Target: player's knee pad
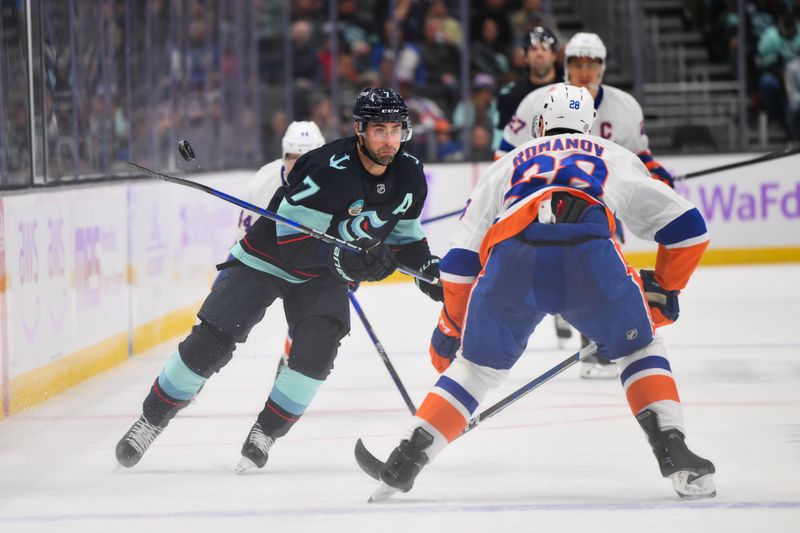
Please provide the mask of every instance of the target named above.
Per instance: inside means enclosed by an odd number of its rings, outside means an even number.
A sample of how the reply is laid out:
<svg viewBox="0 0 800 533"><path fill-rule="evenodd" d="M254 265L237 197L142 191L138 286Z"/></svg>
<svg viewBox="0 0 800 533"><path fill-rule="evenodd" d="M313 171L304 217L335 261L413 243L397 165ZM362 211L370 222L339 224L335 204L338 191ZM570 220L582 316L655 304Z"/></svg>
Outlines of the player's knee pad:
<svg viewBox="0 0 800 533"><path fill-rule="evenodd" d="M325 380L330 373L342 338L346 335L349 329L345 323L333 317L321 316L313 316L305 319L294 326L292 344L289 356L289 367L309 377L320 380Z"/></svg>
<svg viewBox="0 0 800 533"><path fill-rule="evenodd" d="M198 325L193 326L191 333L184 341L179 344L179 351L181 358L188 368L197 374L206 378L218 371L230 361L236 344L231 336L206 321L202 320Z"/></svg>

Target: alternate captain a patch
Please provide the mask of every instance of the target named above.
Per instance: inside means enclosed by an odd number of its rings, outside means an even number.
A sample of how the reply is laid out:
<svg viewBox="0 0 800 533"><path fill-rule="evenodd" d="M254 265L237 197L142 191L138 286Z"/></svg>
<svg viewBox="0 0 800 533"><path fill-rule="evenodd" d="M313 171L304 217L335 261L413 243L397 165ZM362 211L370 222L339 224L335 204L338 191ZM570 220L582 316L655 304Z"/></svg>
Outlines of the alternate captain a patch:
<svg viewBox="0 0 800 533"><path fill-rule="evenodd" d="M348 208L348 212L351 216L355 216L359 215L362 211L365 204L364 200L359 199L355 202Z"/></svg>

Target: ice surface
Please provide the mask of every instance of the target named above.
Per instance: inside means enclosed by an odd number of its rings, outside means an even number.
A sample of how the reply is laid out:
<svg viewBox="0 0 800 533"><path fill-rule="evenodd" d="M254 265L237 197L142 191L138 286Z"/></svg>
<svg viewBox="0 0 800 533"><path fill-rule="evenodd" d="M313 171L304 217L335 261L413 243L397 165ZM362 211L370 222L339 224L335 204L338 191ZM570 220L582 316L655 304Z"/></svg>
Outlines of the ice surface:
<svg viewBox="0 0 800 533"><path fill-rule="evenodd" d="M212 378L194 404L182 411L134 469L115 469L114 444L140 414L142 398L176 343L165 344L0 424L0 532L280 531L417 532L591 531L598 532L682 531L770 532L799 531L800 511L800 265L701 268L681 297L682 317L663 332L684 407L689 446L717 464L717 498L695 502L680 501L659 472L644 437L630 413L618 381L582 381L572 368L449 446L420 476L413 491L381 504L365 503L377 483L359 470L351 453L358 436L378 455L385 458L409 420L409 412L354 312L351 336L344 340L333 373L300 423L273 447L267 468L241 476L233 474L242 443L271 386L285 326L277 304L226 368ZM356 294L417 406L437 376L428 362L427 342L439 308L409 284L364 286ZM577 336L568 350L558 350L551 319L545 319L507 382L487 399L484 408L578 349Z"/></svg>

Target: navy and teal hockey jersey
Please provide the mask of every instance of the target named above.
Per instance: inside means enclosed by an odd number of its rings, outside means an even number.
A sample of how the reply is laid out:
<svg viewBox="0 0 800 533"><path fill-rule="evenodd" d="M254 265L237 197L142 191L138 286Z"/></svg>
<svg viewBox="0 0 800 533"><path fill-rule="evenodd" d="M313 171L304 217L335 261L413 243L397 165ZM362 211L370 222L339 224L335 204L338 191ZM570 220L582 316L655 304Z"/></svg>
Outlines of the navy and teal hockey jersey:
<svg viewBox="0 0 800 533"><path fill-rule="evenodd" d="M374 176L364 168L357 153L356 136L329 143L302 156L288 175L288 185L278 189L270 202L268 209L303 225L347 241L354 241L364 237L376 238L392 246L400 263L417 270L431 255L420 223L422 208L428 191L422 163L416 158L401 150L382 176ZM305 234L290 226L261 217L231 250L231 254L244 264L294 283L300 283L331 272L328 268L331 245Z"/></svg>

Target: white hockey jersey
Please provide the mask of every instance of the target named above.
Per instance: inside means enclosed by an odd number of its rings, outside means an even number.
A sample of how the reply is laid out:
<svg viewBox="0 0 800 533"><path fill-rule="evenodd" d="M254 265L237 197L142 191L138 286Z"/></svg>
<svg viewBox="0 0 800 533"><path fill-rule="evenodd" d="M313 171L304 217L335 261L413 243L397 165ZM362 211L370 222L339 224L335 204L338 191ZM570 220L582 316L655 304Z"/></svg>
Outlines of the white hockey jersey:
<svg viewBox="0 0 800 533"><path fill-rule="evenodd" d="M471 195L464 213L453 234L449 253L442 259L440 267L446 293L450 284L471 285L485 264L494 245L519 233L539 217L539 209L555 191L567 191L592 203L603 203L609 211L609 225L613 227L613 216L618 217L638 237L659 243L655 277L663 287L673 291L683 289L709 242L703 217L691 203L664 184L651 178L645 165L634 154L613 142L593 135L563 134L530 140L489 167Z"/></svg>
<svg viewBox="0 0 800 533"><path fill-rule="evenodd" d="M252 204L259 207L266 208L278 188L284 184L285 174L283 159L277 159L260 168L248 183L246 192L243 199ZM239 230L237 241L241 240L258 217L258 215L248 210L242 209L240 214L238 226Z"/></svg>
<svg viewBox="0 0 800 533"><path fill-rule="evenodd" d="M649 141L644 129L644 120L642 108L632 95L614 87L602 84L594 103L597 114L591 133L604 139L608 139L638 155L645 153L649 154ZM546 86L531 92L521 101L515 114L508 123L503 132L503 137L496 153L496 159L502 156L532 139L531 127L534 115L541 110L546 95L550 86Z"/></svg>

